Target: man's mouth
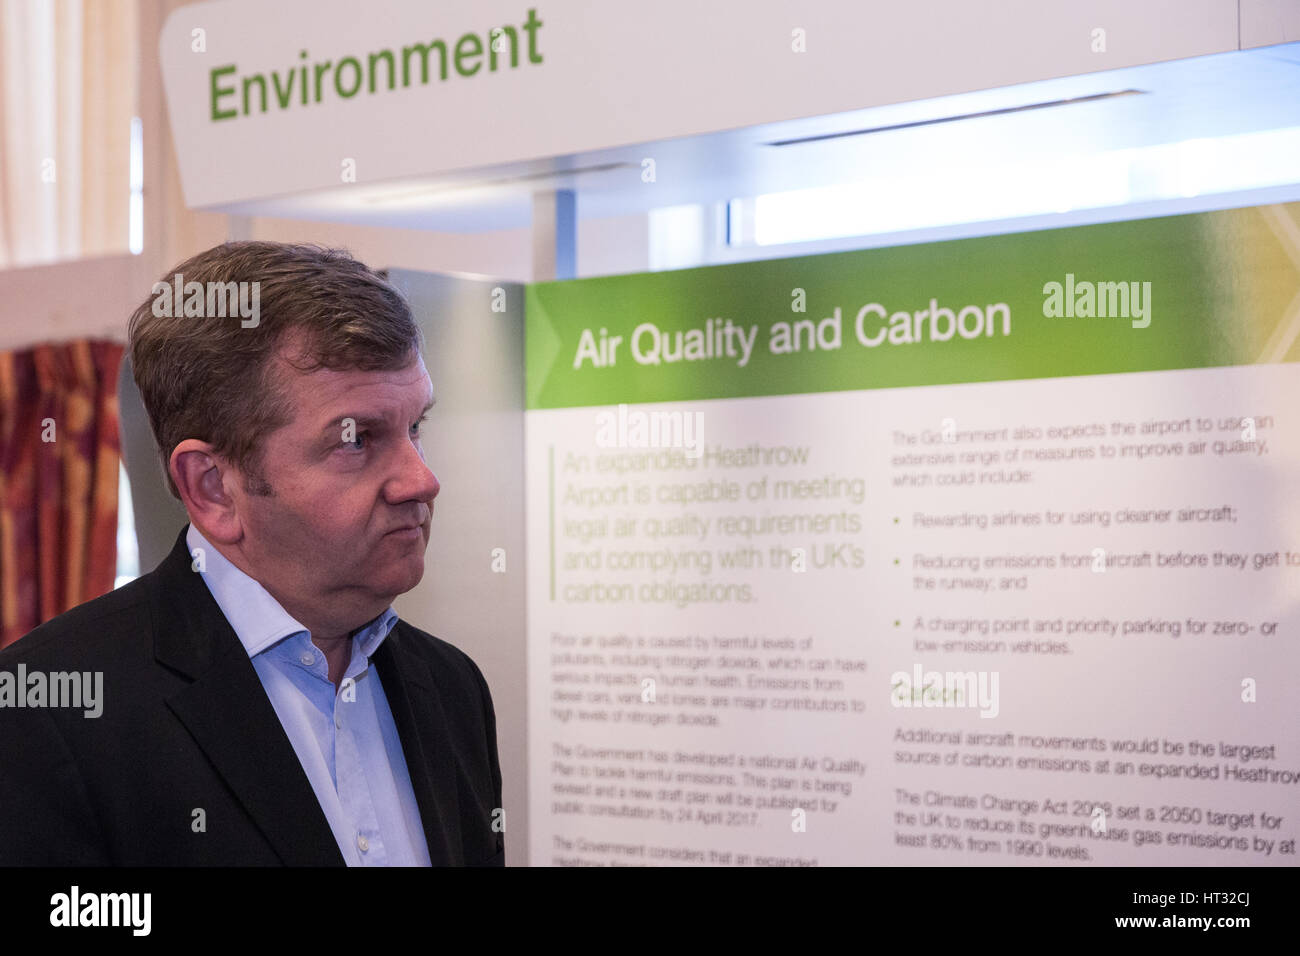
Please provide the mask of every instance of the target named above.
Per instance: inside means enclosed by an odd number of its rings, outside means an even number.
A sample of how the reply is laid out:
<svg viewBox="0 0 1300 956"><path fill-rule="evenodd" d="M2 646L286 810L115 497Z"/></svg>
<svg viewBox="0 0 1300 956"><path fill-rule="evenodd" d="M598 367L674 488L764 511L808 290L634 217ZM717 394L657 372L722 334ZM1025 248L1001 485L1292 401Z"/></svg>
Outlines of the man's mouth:
<svg viewBox="0 0 1300 956"><path fill-rule="evenodd" d="M432 518L431 509L430 514L425 517L425 519L418 523L407 524L396 527L385 533L385 536L392 535L408 537L414 537L418 535L422 535L425 524Z"/></svg>
<svg viewBox="0 0 1300 956"><path fill-rule="evenodd" d="M409 525L403 525L386 532L387 535L412 535L423 532L423 525L419 524L413 524Z"/></svg>

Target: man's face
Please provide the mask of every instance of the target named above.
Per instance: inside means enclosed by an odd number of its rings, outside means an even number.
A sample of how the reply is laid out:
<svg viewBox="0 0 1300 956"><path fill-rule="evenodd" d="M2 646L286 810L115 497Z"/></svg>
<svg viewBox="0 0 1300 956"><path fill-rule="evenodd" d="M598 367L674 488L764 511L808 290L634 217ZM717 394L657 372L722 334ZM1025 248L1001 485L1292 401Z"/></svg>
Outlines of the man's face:
<svg viewBox="0 0 1300 956"><path fill-rule="evenodd" d="M293 415L290 422L264 438L260 475L272 490L270 495L249 494L240 480L234 494L244 536L239 546L253 576L295 617L319 636L336 636L319 631L350 631L379 615L397 595L413 588L422 579L433 506L440 484L425 463L420 441L421 423L432 401L432 384L421 358L397 371L327 370L301 373L279 359L275 359L276 376L285 389Z"/></svg>

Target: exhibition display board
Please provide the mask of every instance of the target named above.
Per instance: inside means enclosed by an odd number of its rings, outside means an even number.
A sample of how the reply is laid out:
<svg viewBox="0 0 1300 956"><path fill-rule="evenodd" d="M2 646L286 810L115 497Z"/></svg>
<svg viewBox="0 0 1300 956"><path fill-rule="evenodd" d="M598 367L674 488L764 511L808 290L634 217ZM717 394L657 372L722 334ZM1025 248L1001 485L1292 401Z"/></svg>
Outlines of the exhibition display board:
<svg viewBox="0 0 1300 956"><path fill-rule="evenodd" d="M526 478L530 852L532 863L1294 865L1300 737L1296 708L1300 614L1300 203L659 273L536 284L526 287Z"/></svg>

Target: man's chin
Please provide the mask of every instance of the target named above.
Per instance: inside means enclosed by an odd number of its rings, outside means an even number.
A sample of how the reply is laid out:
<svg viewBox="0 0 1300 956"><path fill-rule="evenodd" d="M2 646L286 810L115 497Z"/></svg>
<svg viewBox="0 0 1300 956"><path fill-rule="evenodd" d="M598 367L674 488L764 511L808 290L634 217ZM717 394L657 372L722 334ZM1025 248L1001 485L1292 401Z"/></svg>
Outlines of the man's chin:
<svg viewBox="0 0 1300 956"><path fill-rule="evenodd" d="M373 550L370 565L370 579L368 583L374 591L396 595L409 591L419 584L425 572L425 552L427 545L422 529L415 529L414 535L404 531L384 535Z"/></svg>
<svg viewBox="0 0 1300 956"><path fill-rule="evenodd" d="M412 548L412 553L404 556L399 560L391 561L388 572L384 577L384 592L396 595L404 593L416 587L422 579L425 571L425 561L423 547Z"/></svg>

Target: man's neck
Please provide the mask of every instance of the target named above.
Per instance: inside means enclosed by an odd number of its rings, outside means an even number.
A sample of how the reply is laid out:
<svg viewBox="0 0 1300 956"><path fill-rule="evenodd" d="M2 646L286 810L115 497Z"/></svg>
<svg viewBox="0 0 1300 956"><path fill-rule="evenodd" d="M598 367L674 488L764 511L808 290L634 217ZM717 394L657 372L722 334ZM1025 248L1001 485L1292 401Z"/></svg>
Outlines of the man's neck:
<svg viewBox="0 0 1300 956"><path fill-rule="evenodd" d="M324 637L312 636L312 643L325 655L327 662L329 679L338 689L351 657L352 643L352 634L344 634L336 637Z"/></svg>
<svg viewBox="0 0 1300 956"><path fill-rule="evenodd" d="M328 643L347 643L346 639L383 613L383 609L373 610L371 606L361 609L351 602L333 602L336 606L324 607L321 600L298 602L257 574L241 547L237 545L228 546L213 544L229 563L262 586L290 616L307 628L313 636L312 641L323 651L328 652L322 640ZM362 621L350 630L345 628L340 631L339 620L350 621L358 619Z"/></svg>

